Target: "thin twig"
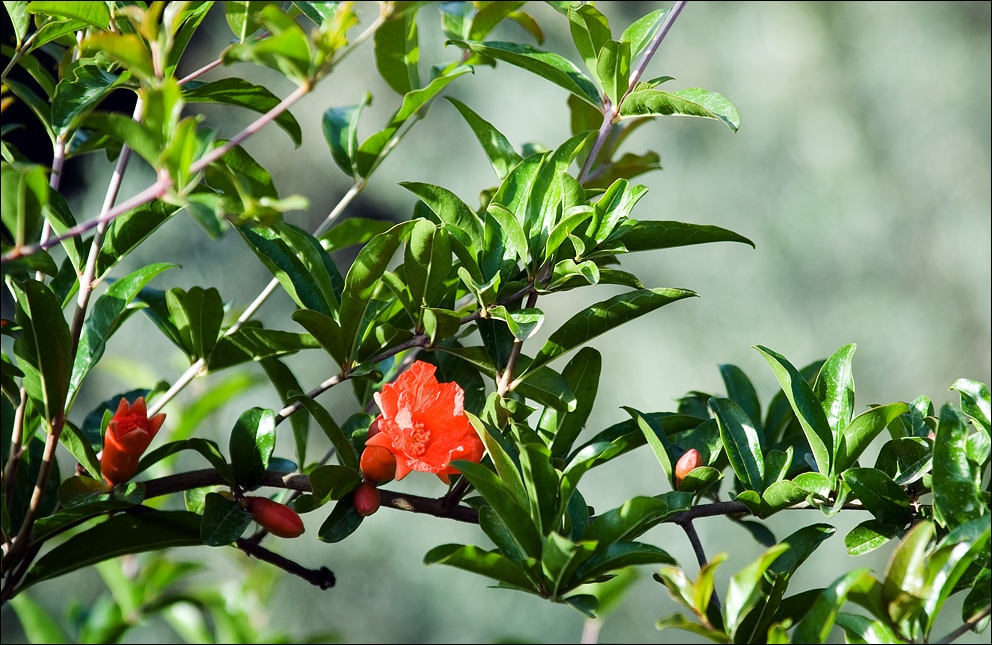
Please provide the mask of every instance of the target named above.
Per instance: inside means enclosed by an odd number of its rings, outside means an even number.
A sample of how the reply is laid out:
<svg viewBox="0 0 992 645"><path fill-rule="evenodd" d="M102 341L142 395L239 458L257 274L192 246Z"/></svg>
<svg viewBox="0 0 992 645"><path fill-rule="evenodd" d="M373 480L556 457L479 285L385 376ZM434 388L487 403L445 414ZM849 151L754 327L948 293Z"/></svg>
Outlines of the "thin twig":
<svg viewBox="0 0 992 645"><path fill-rule="evenodd" d="M691 519L680 522L676 522L686 534L692 546L698 565L701 569L707 564L708 560L698 535L692 523ZM719 612L721 608L721 604L715 588L711 593L710 604Z"/></svg>
<svg viewBox="0 0 992 645"><path fill-rule="evenodd" d="M507 362L506 366L497 383L497 391L500 397L505 397L510 389L510 385L513 381L514 372L522 350L523 343L523 339L515 339L512 346ZM526 305L528 309L535 307L538 296L537 290L533 290L529 293Z"/></svg>
<svg viewBox="0 0 992 645"><path fill-rule="evenodd" d="M303 579L323 590L329 589L334 586L336 581L333 572L325 566L318 569L309 569L293 561L263 547L249 539L239 538L235 543L237 548L252 557L267 562Z"/></svg>

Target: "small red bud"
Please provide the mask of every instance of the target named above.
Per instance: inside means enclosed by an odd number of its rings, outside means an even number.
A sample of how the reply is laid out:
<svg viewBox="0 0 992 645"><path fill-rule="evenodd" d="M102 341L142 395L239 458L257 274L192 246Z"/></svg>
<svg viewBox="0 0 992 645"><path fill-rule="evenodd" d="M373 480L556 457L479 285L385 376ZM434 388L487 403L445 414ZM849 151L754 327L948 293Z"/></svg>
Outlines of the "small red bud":
<svg viewBox="0 0 992 645"><path fill-rule="evenodd" d="M354 505L359 515L366 517L376 513L380 506L380 495L378 490L374 483L370 481L363 481L355 491L354 496Z"/></svg>
<svg viewBox="0 0 992 645"><path fill-rule="evenodd" d="M281 504L267 498L259 497L246 497L246 510L252 514L254 520L262 527L277 537L294 538L304 533L305 529L303 521L297 512L288 506Z"/></svg>
<svg viewBox="0 0 992 645"><path fill-rule="evenodd" d="M699 467L704 465L700 453L695 449L691 449L682 455L678 461L675 468L675 479L676 489L679 489L683 480L690 472Z"/></svg>

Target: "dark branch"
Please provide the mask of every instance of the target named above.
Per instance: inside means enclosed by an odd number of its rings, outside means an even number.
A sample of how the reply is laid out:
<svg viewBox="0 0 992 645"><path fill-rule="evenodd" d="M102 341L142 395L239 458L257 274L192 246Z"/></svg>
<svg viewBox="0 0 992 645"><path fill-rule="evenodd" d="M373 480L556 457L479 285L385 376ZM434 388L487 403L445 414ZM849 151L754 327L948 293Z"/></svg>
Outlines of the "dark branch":
<svg viewBox="0 0 992 645"><path fill-rule="evenodd" d="M239 538L236 542L237 548L250 556L278 567L309 582L323 590L329 589L335 585L335 576L326 566L319 569L308 569L293 561L263 547L249 539Z"/></svg>

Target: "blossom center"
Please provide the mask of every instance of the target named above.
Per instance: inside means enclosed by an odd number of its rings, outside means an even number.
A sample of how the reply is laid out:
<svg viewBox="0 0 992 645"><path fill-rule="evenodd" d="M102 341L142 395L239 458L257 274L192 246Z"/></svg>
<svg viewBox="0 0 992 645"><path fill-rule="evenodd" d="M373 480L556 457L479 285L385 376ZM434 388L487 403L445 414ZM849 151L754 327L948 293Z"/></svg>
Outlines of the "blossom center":
<svg viewBox="0 0 992 645"><path fill-rule="evenodd" d="M424 454L426 450L427 444L430 438L430 431L425 428L423 422L414 422L413 426L410 431L408 447L408 453L412 456L418 457Z"/></svg>
<svg viewBox="0 0 992 645"><path fill-rule="evenodd" d="M147 431L148 429L146 420L137 415L129 414L115 420L118 436L122 436L129 433L137 428Z"/></svg>

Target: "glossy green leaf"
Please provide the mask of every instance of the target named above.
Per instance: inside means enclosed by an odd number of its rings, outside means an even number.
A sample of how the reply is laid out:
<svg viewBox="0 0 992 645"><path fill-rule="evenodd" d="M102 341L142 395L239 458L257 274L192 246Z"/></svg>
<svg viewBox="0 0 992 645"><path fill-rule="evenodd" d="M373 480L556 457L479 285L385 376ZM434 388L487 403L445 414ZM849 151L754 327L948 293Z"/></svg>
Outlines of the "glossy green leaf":
<svg viewBox="0 0 992 645"><path fill-rule="evenodd" d="M30 255L17 258L5 263L2 270L4 275L11 274L19 274L41 272L46 275L54 277L58 275L59 269L51 255L43 250ZM8 250L8 246L4 243L3 247L4 251Z"/></svg>
<svg viewBox="0 0 992 645"><path fill-rule="evenodd" d="M298 1L294 0L292 4L317 25L319 26L323 24L330 18L334 16L340 3L338 2L318 2Z"/></svg>
<svg viewBox="0 0 992 645"><path fill-rule="evenodd" d="M452 235L460 240L468 249L481 248L484 244L484 235L482 223L472 209L453 193L442 187L418 182L401 182L400 185L416 195L434 212Z"/></svg>
<svg viewBox="0 0 992 645"><path fill-rule="evenodd" d="M588 70L593 74L597 74L597 60L604 45L611 40L612 36L607 18L597 9L588 3L568 10L569 27L573 41Z"/></svg>
<svg viewBox="0 0 992 645"><path fill-rule="evenodd" d="M419 44L416 17L416 11L390 17L379 26L373 37L376 66L381 76L392 89L401 95L421 88L419 72Z"/></svg>
<svg viewBox="0 0 992 645"><path fill-rule="evenodd" d="M29 397L42 403L44 418L49 424L62 415L68 392L68 382L72 367L71 360L72 342L68 326L63 316L61 305L47 285L33 280L20 283L9 281L18 306L14 317L23 330L13 346L18 360L18 366L24 374L22 383Z"/></svg>
<svg viewBox="0 0 992 645"><path fill-rule="evenodd" d="M148 80L155 77L154 63L150 52L145 43L138 34L131 33L127 34L104 32L100 32L91 34L82 40L80 47L85 54L94 54L102 52L143 80ZM75 5L79 3L66 3Z"/></svg>
<svg viewBox="0 0 992 645"><path fill-rule="evenodd" d="M509 488L491 471L483 466L470 462L460 460L453 463L479 492L500 518L510 532L522 551L529 557L539 559L541 551L541 536L527 511L517 502Z"/></svg>
<svg viewBox="0 0 992 645"><path fill-rule="evenodd" d="M355 157L354 166L356 175L366 179L372 174L391 147L390 143L399 132L400 128L410 119L415 117L422 109L452 81L471 70L468 66L460 66L450 70L434 79L424 88L411 91L405 94L401 105L385 128L367 138L359 147Z"/></svg>
<svg viewBox="0 0 992 645"><path fill-rule="evenodd" d="M670 483L674 486L674 478L675 466L679 456L661 425L654 419L635 409L621 406L633 418L644 435L648 444L652 449Z"/></svg>
<svg viewBox="0 0 992 645"><path fill-rule="evenodd" d="M334 508L318 530L318 540L327 543L334 543L339 542L354 533L365 518L359 515L354 505L353 494L348 494L336 503Z"/></svg>
<svg viewBox="0 0 992 645"><path fill-rule="evenodd" d="M716 418L727 455L738 478L747 489L760 493L764 491L764 458L760 443L760 438L750 418L736 403L729 399L711 398L708 403Z"/></svg>
<svg viewBox="0 0 992 645"><path fill-rule="evenodd" d="M420 219L415 221L407 242L405 253L405 276L411 299L415 307L439 307L446 292L445 283L451 271L452 252L447 232L444 228L438 228L432 222Z"/></svg>
<svg viewBox="0 0 992 645"><path fill-rule="evenodd" d="M770 565L785 552L789 550L789 544L779 544L766 550L752 563L730 578L724 606L725 627L729 634L734 636L743 619L759 600L761 596L761 583Z"/></svg>
<svg viewBox="0 0 992 645"><path fill-rule="evenodd" d="M72 370L69 386L70 398L74 396L86 374L101 359L108 340L127 316L125 312L138 293L153 279L176 264L157 263L143 267L112 283L105 293L100 296L93 305L92 311L84 323Z"/></svg>
<svg viewBox="0 0 992 645"><path fill-rule="evenodd" d="M752 241L727 229L710 225L702 225L671 221L644 221L628 220L615 231L614 238L625 246L629 252L652 250L718 242L739 242L755 247Z"/></svg>
<svg viewBox="0 0 992 645"><path fill-rule="evenodd" d="M223 304L218 291L212 287L205 290L199 286L195 286L185 293L180 289L172 289L166 293L169 310L179 332L183 346L192 358L206 358L216 343L224 317Z"/></svg>
<svg viewBox="0 0 992 645"><path fill-rule="evenodd" d="M481 43L452 40L450 43L477 54L505 62L529 71L563 88L593 106L600 108L599 93L594 84L569 61L556 53L542 51L526 45L507 42L489 41Z"/></svg>
<svg viewBox="0 0 992 645"><path fill-rule="evenodd" d="M2 204L2 222L12 236L15 244L20 245L35 242L40 236L43 221L42 216L44 206L48 203L50 190L47 173L43 167L34 165L9 165L4 163L0 172L2 180L2 192L0 192L0 204Z"/></svg>
<svg viewBox="0 0 992 645"><path fill-rule="evenodd" d="M217 370L232 364L250 360L258 362L266 359L295 353L301 350L320 348L318 341L312 335L246 326L233 333L222 336L210 355L207 365L209 370ZM241 353L237 361L233 358L237 352ZM228 356L218 356L225 353Z"/></svg>
<svg viewBox="0 0 992 645"><path fill-rule="evenodd" d="M957 590L959 582L969 569L988 552L987 545L989 539L990 525L988 517L972 523L982 523L984 529L977 538L971 541L963 541L951 544L944 544L931 554L927 564L927 593L924 594L923 607L925 619L924 636L928 641L936 619L949 596Z"/></svg>
<svg viewBox="0 0 992 645"><path fill-rule="evenodd" d="M965 523L978 515L988 514L988 504L981 499L967 456L967 440L969 429L964 417L952 404L945 404L941 409L933 452L933 476L934 516L943 527L954 528Z"/></svg>
<svg viewBox="0 0 992 645"><path fill-rule="evenodd" d="M992 434L992 426L990 426L990 417L992 417L992 398L986 385L977 381L968 379L958 379L950 388L959 391L961 398L961 408L963 412L977 421L985 430L987 434Z"/></svg>
<svg viewBox="0 0 992 645"><path fill-rule="evenodd" d="M763 440L761 406L755 388L745 373L737 365L727 364L718 365L727 393L727 397L739 406L751 420L754 428Z"/></svg>
<svg viewBox="0 0 992 645"><path fill-rule="evenodd" d="M639 290L621 294L592 305L576 314L554 332L551 335L528 369L517 380L529 378L533 371L595 337L658 308L681 299L696 296L694 292L678 289L657 288Z"/></svg>
<svg viewBox="0 0 992 645"><path fill-rule="evenodd" d="M359 455L350 439L341 429L327 410L313 399L302 394L291 398L291 401L300 403L314 418L334 447L340 463L344 466L357 471L359 464Z"/></svg>
<svg viewBox="0 0 992 645"><path fill-rule="evenodd" d="M765 358L779 382L805 433L816 462L817 470L822 474L831 475L835 472L832 468L834 449L833 435L822 406L809 384L799 371L781 355L765 347L758 345L753 347Z"/></svg>
<svg viewBox="0 0 992 645"><path fill-rule="evenodd" d="M200 527L200 535L204 545L216 547L225 546L237 540L252 521L252 515L244 509L237 502L217 493L208 493L205 498L204 512Z"/></svg>
<svg viewBox="0 0 992 645"><path fill-rule="evenodd" d="M845 536L845 544L849 555L856 556L868 553L882 546L890 540L901 536L902 532L899 527L884 524L875 519L871 519L860 523Z"/></svg>
<svg viewBox="0 0 992 645"><path fill-rule="evenodd" d="M911 520L913 514L910 508L910 501L905 491L882 472L872 468L852 468L845 471L842 475L844 482L851 488L852 492L876 518L880 523L896 526L903 526Z"/></svg>
<svg viewBox="0 0 992 645"><path fill-rule="evenodd" d="M655 497L634 497L618 507L601 514L591 523L582 536L582 540L596 540L602 549L616 542L633 540L650 528L678 513L687 510L691 505L693 493L671 492Z"/></svg>
<svg viewBox="0 0 992 645"><path fill-rule="evenodd" d="M506 322L508 327L515 339L522 341L527 340L535 334L543 323L544 315L540 309L521 309L511 312L502 306L489 308L489 315L494 318Z"/></svg>
<svg viewBox="0 0 992 645"><path fill-rule="evenodd" d="M179 206L156 200L128 212L114 220L109 226L97 259L97 277L101 278L120 261L179 210Z"/></svg>
<svg viewBox="0 0 992 645"><path fill-rule="evenodd" d="M621 36L620 40L629 40L631 43L632 58L636 58L648 45L668 13L668 9L658 9L643 16L626 28Z"/></svg>
<svg viewBox="0 0 992 645"><path fill-rule="evenodd" d="M63 137L67 135L76 120L87 113L99 104L109 92L127 80L127 75L114 75L94 64L82 64L72 68L56 87L51 106L51 123L57 134Z"/></svg>
<svg viewBox="0 0 992 645"><path fill-rule="evenodd" d="M835 623L838 614L850 591L871 578L868 568L860 568L849 572L840 577L824 589L817 597L803 617L798 623L791 637L791 642L797 644L804 644L825 643L828 636Z"/></svg>
<svg viewBox="0 0 992 645"><path fill-rule="evenodd" d="M672 629L677 629L688 632L707 639L714 643L723 644L732 642L729 636L722 632L707 627L698 623L689 621L683 614L676 613L665 617L657 621L655 625L657 630Z"/></svg>
<svg viewBox="0 0 992 645"><path fill-rule="evenodd" d="M792 480L794 484L799 486L808 492L818 496L823 499L827 499L831 494L833 489L833 485L831 481L827 476L814 472L800 473Z"/></svg>
<svg viewBox="0 0 992 645"><path fill-rule="evenodd" d="M339 108L330 108L324 112L322 120L323 132L335 163L349 176L355 177L355 161L358 148L358 124L362 111L372 102L372 95L367 91L357 105Z"/></svg>
<svg viewBox="0 0 992 645"><path fill-rule="evenodd" d="M846 643L891 643L895 644L907 642L897 636L885 622L878 620L872 620L865 616L842 612L836 616L836 624L843 629L847 637Z"/></svg>
<svg viewBox="0 0 992 645"><path fill-rule="evenodd" d="M138 513L119 514L95 526L75 535L42 556L29 571L21 585L23 589L35 584L117 556L182 546L193 546L202 544L200 536L200 516L186 511L150 511Z"/></svg>
<svg viewBox="0 0 992 645"><path fill-rule="evenodd" d="M169 442L145 454L139 462L136 473L141 473L154 464L172 455L184 450L193 450L205 458L209 463L228 483L235 484L234 476L226 460L220 451L216 443L212 441L196 437Z"/></svg>
<svg viewBox="0 0 992 645"><path fill-rule="evenodd" d="M559 475L552 465L548 448L542 444L527 443L520 445L520 460L522 479L528 495L530 514L540 533L546 537L554 528L558 507Z"/></svg>
<svg viewBox="0 0 992 645"><path fill-rule="evenodd" d="M27 12L46 17L56 17L83 21L100 29L108 29L110 22L110 12L106 4L101 2L86 3L72 2L58 2L37 1L28 3Z"/></svg>
<svg viewBox="0 0 992 645"><path fill-rule="evenodd" d="M244 41L260 27L256 17L257 12L269 2L232 1L224 3L225 17L235 37L240 41Z"/></svg>
<svg viewBox="0 0 992 645"><path fill-rule="evenodd" d="M309 81L311 58L310 43L307 36L296 22L269 2L254 15L270 33L268 37L256 40L250 39L235 44L225 50L224 61L229 64L234 61L252 62L272 68L299 84ZM242 33L246 35L254 31L256 26L255 20L250 19ZM249 8L248 16L252 13Z"/></svg>
<svg viewBox="0 0 992 645"><path fill-rule="evenodd" d="M49 193L48 203L43 209L44 216L51 226L53 232L62 237L70 228L74 227L77 223L64 197L59 193L54 191ZM72 236L62 241L62 247L76 272L82 272L85 267L85 259L89 250L79 237Z"/></svg>
<svg viewBox="0 0 992 645"><path fill-rule="evenodd" d="M183 98L186 103L213 103L243 107L263 114L271 110L280 103L280 99L264 86L254 84L240 78L230 77L211 82L189 81L183 85ZM289 135L297 147L302 143L302 134L299 123L287 109L275 117L275 122Z"/></svg>
<svg viewBox="0 0 992 645"><path fill-rule="evenodd" d="M885 428L901 415L910 411L905 403L893 403L888 405L875 407L868 410L855 418L845 429L837 451L835 468L835 472L841 472L854 464L873 439Z"/></svg>
<svg viewBox="0 0 992 645"><path fill-rule="evenodd" d="M263 479L276 442L275 423L275 415L271 410L255 407L242 413L232 429L229 447L233 471L239 485L249 490L258 486Z"/></svg>
<svg viewBox="0 0 992 645"><path fill-rule="evenodd" d="M630 43L626 41L618 41L610 40L605 43L600 51L596 64L596 70L605 94L612 104L616 105L627 92L629 84L631 54Z"/></svg>
<svg viewBox="0 0 992 645"><path fill-rule="evenodd" d="M887 604L890 619L899 625L905 617L913 614L920 605L924 596L928 591L926 587L926 572L930 543L936 530L932 522L921 522L908 531L889 561L881 591L883 601Z"/></svg>
<svg viewBox="0 0 992 645"><path fill-rule="evenodd" d="M446 544L434 548L424 556L424 565L443 564L458 568L491 578L511 587L528 591L533 591L533 585L521 569L500 553L493 551L484 551L474 546L468 545Z"/></svg>
<svg viewBox="0 0 992 645"><path fill-rule="evenodd" d="M462 102L450 97L445 97L455 107L471 128L476 137L483 148L498 178L502 181L522 159L505 136L491 124L483 119L475 112Z"/></svg>
<svg viewBox="0 0 992 645"><path fill-rule="evenodd" d="M737 131L740 125L740 115L736 107L721 94L697 88L691 88L673 92L651 89L642 89L630 93L622 103L620 113L621 117L628 118L652 116L686 116L707 118L722 121L733 131Z"/></svg>
<svg viewBox="0 0 992 645"><path fill-rule="evenodd" d="M931 471L933 454L931 445L927 440L916 437L903 437L898 439L894 439L884 444L880 451L874 467L887 475L900 486L905 486L917 481L925 474Z"/></svg>
<svg viewBox="0 0 992 645"><path fill-rule="evenodd" d="M526 264L529 258L527 235L521 224L515 215L509 210L503 206L497 203L492 203L488 206L487 211L498 223L508 238L516 252L517 258L522 262Z"/></svg>
<svg viewBox="0 0 992 645"><path fill-rule="evenodd" d="M16 42L16 46L19 50L31 26L31 17L27 7L29 3L25 1L13 1L5 0L3 3L8 15L15 33ZM39 641L32 639L32 642L39 642Z"/></svg>
<svg viewBox="0 0 992 645"><path fill-rule="evenodd" d="M842 444L840 438L845 432L854 414L855 389L852 368L852 361L857 345L850 344L842 347L829 357L820 370L813 387L814 392L822 403L828 424L833 431L835 440L835 449L839 451ZM843 470L847 465L838 465L837 470Z"/></svg>
<svg viewBox="0 0 992 645"><path fill-rule="evenodd" d="M332 465L325 465L314 469L309 475L313 494L315 498L336 500L358 487L362 479L356 467L352 467Z"/></svg>
<svg viewBox="0 0 992 645"><path fill-rule="evenodd" d="M602 550L581 565L575 572L576 580L590 581L626 567L648 564L666 564L673 565L677 564L673 557L665 551L653 545L636 542L617 542Z"/></svg>
<svg viewBox="0 0 992 645"><path fill-rule="evenodd" d="M485 37L501 22L506 18L519 19L519 14L518 10L527 2L513 1L506 2L491 2L479 7L478 11L472 19L467 37L470 40L478 41Z"/></svg>

